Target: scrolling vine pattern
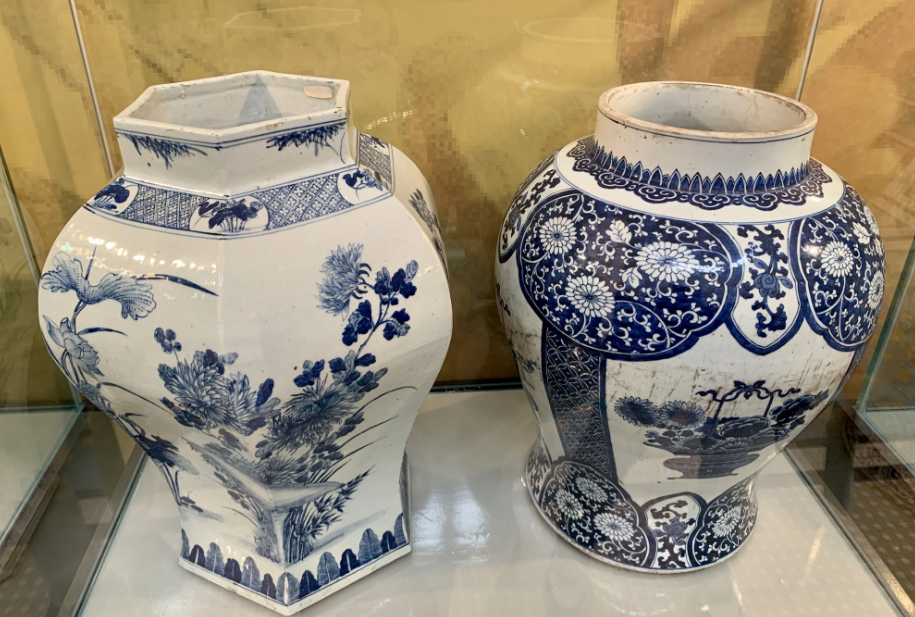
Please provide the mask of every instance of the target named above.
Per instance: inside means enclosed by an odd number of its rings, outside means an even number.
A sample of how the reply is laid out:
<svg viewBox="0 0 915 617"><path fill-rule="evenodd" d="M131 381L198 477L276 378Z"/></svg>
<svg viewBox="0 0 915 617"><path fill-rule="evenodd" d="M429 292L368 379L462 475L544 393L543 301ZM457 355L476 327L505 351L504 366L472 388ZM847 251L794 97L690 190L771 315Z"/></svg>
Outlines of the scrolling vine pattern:
<svg viewBox="0 0 915 617"><path fill-rule="evenodd" d="M552 461L540 440L529 455L525 473L528 489L545 519L570 542L601 558L633 568L659 570L693 569L719 561L734 552L746 540L755 524L757 509L754 486L758 473L740 481L709 502L697 494L686 492L667 495L642 504L636 503L623 488L588 465L564 458Z"/></svg>
<svg viewBox="0 0 915 617"><path fill-rule="evenodd" d="M742 283L739 287L740 298L754 301L750 308L756 312L757 321L755 326L758 337L766 338L768 334L786 330L788 323L788 317L783 303L773 304L787 295L786 289L794 289L794 284L789 276L788 257L778 240L784 240L784 234L770 224L761 229L752 225L741 225L737 227L737 235L747 239L751 234L754 240L744 251L751 280Z"/></svg>
<svg viewBox="0 0 915 617"><path fill-rule="evenodd" d="M615 359L650 360L673 356L691 347L702 333L715 329L725 318L734 304L741 272L738 248L723 229L714 225L672 220L638 213L573 192L554 195L532 212L519 241L517 256L522 288L528 301L548 323L576 342Z"/></svg>
<svg viewBox="0 0 915 617"><path fill-rule="evenodd" d="M528 210L540 202L545 193L557 187L561 181L557 171L552 168L555 157L555 153L543 160L528 176L520 185L509 207L503 224L500 251L500 260L505 261L510 254L509 249L514 243L521 229L524 218Z"/></svg>
<svg viewBox="0 0 915 617"><path fill-rule="evenodd" d="M833 348L843 351L852 351L867 341L875 330L885 287L884 247L873 215L852 187L845 185L845 196L840 204L820 214L796 221L791 230L793 253L791 263L803 293L808 309L808 322Z"/></svg>

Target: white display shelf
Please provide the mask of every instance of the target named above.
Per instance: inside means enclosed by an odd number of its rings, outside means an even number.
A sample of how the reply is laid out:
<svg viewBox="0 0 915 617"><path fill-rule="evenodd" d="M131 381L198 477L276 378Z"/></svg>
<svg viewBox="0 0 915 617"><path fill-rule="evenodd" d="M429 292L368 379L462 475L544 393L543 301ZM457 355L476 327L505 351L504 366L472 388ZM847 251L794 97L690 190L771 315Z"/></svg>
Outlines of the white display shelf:
<svg viewBox="0 0 915 617"><path fill-rule="evenodd" d="M305 610L301 615L355 616L618 615L734 616L888 616L897 614L882 589L786 458L781 454L763 472L758 483L759 521L747 545L734 558L704 571L666 576L624 571L591 559L560 539L537 514L519 478L537 427L522 391L506 391L430 395L418 417L408 447L412 484L412 553ZM178 516L171 495L155 467L147 463L81 610L81 617L180 617L271 616L272 612L185 571L177 563L180 544Z"/></svg>

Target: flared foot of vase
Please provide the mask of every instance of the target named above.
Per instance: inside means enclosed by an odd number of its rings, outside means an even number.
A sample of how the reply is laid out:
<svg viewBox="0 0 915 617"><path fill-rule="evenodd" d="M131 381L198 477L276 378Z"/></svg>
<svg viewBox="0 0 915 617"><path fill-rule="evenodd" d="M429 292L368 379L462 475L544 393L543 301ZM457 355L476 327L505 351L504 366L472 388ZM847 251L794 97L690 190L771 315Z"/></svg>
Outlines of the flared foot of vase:
<svg viewBox="0 0 915 617"><path fill-rule="evenodd" d="M333 533L321 536L306 548L300 548L298 553L281 553L279 559L270 559L264 556L266 549L248 546L237 538L240 528L201 509L199 515L187 510L182 511L182 546L179 563L185 569L241 596L284 615L292 615L344 588L399 558L408 555L412 550L409 522L410 503L409 492L409 465L405 453L398 472L385 475L380 470L376 476L380 486L393 484L399 488L386 494L377 494L361 505L376 511L347 524L338 524ZM294 546L284 535L281 547ZM207 542L208 537L220 539Z"/></svg>
<svg viewBox="0 0 915 617"><path fill-rule="evenodd" d="M389 551L373 561L357 568L342 576L319 587L303 598L299 598L288 604L283 601L290 599L279 595L275 598L250 588L234 580L219 575L185 559L178 559L181 567L245 598L268 608L284 616L291 616L372 573L390 563L409 554L413 550L410 543Z"/></svg>
<svg viewBox="0 0 915 617"><path fill-rule="evenodd" d="M709 501L694 493L684 492L660 496L639 505L622 486L587 464L563 457L553 461L539 438L530 453L524 475L525 483L536 509L551 528L574 547L591 557L608 564L625 569L660 574L668 574L697 571L718 564L732 556L746 543L755 525L757 510L755 491L756 474L742 480Z"/></svg>

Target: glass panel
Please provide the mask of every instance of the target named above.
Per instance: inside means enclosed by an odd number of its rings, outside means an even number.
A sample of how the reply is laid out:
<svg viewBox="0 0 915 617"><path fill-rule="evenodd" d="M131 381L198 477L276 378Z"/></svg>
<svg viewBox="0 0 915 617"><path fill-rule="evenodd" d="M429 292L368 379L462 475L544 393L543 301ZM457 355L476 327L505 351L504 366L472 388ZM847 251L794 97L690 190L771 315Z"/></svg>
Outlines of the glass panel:
<svg viewBox="0 0 915 617"><path fill-rule="evenodd" d="M100 411L83 411L83 404L48 353L39 329L36 280L37 272L27 235L18 233L23 229L15 196L0 152L0 367L0 614L39 616L71 615L81 598L141 459L133 441Z"/></svg>
<svg viewBox="0 0 915 617"><path fill-rule="evenodd" d="M0 151L0 471L0 554L0 568L7 553L5 545L11 546L17 542L30 513L28 503L31 496L41 489L40 480L79 412L81 404L47 352L39 328L37 309L36 271L30 248L19 231L18 211L13 209L15 196L11 190Z"/></svg>
<svg viewBox="0 0 915 617"><path fill-rule="evenodd" d="M820 119L812 155L828 163L858 189L876 216L885 244L887 266L883 332L874 340L838 402L820 416L788 449L827 507L871 565L904 615L915 615L915 572L911 566L915 492L915 412L915 356L912 345L915 322L912 285L915 196L915 77L910 68L915 41L902 25L915 20L915 4L895 0L869 4L843 0L829 0L824 6L801 100L817 110Z"/></svg>
<svg viewBox="0 0 915 617"><path fill-rule="evenodd" d="M887 269L883 311L885 317L902 272L915 231L915 111L915 75L911 70L911 58L915 48L915 41L900 29L898 25L915 18L915 7L910 3L895 1L865 4L847 0L829 0L824 6L801 100L817 110L819 122L813 145L813 156L827 163L857 189L876 216L885 245ZM876 348L875 339L845 390L850 395L860 390L869 361Z"/></svg>
<svg viewBox="0 0 915 617"><path fill-rule="evenodd" d="M261 68L281 72L351 79L353 115L357 128L393 143L418 164L431 184L442 221L450 268L455 326L450 352L439 378L441 382L516 380L516 369L497 317L492 278L493 254L501 218L519 181L547 154L593 130L597 98L602 91L625 82L658 79L720 81L772 90L793 96L797 91L816 1L666 0L526 0L449 2L418 0L351 0L342 4L275 0L148 2L141 0L75 1L105 128L111 127L111 119L150 85ZM117 166L116 142L110 129L107 136Z"/></svg>
<svg viewBox="0 0 915 617"><path fill-rule="evenodd" d="M65 3L42 0L4 0L0 5L0 78L3 88L0 97L0 138L39 267L44 262L51 244L72 214L105 183L113 172L107 164L99 133L90 90L72 17Z"/></svg>
<svg viewBox="0 0 915 617"><path fill-rule="evenodd" d="M0 143L5 149L0 155L0 614L43 616L72 614L92 573L140 458L134 444L102 412L85 410L49 354L41 335L37 303L37 278L49 246L72 213L109 177L72 18L65 5L12 0L0 4L0 79L4 85L0 99ZM10 161L8 173L2 154Z"/></svg>

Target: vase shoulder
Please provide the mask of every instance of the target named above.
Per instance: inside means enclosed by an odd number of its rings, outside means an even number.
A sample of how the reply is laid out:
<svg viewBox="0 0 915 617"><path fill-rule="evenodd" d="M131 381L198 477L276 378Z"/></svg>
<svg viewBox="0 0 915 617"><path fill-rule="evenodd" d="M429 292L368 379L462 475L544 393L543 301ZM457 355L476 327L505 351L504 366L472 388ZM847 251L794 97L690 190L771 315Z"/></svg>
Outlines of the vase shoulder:
<svg viewBox="0 0 915 617"><path fill-rule="evenodd" d="M563 175L563 158L582 146L581 141L546 158L522 184L508 209L500 235L498 262L514 261L519 272L518 281L527 301L543 319L579 343L622 360L648 361L682 353L704 335L725 324L749 351L766 355L786 344L805 318L834 348L852 351L872 337L883 292L884 250L876 220L855 189L827 167L811 160L811 174L790 186L761 193L704 193L658 188L645 176L638 180L609 172L605 187L581 186L594 177L588 169ZM628 336L621 337L603 322L627 303L639 315L644 304L646 314L625 327ZM724 209L709 211L690 201L691 197L732 200L731 212L750 212L749 218L733 215L718 221ZM839 310L820 293L824 286L852 290L857 300ZM575 305L576 291L582 285L599 293L586 305ZM749 196L775 200L771 211L741 202ZM653 341L660 327L664 342ZM694 319L682 320L681 311L687 311ZM660 324L678 324L672 331ZM794 195L785 202L784 191Z"/></svg>
<svg viewBox="0 0 915 617"><path fill-rule="evenodd" d="M495 268L500 315L541 433L525 473L534 504L551 527L580 550L620 567L660 573L703 569L736 554L754 528L757 512L754 488L756 475L840 392L874 334L884 292L885 258L878 225L859 194L832 170L808 156L815 114L793 101L756 91L705 84L659 83L628 86L604 93L595 134L573 143L544 159L522 183L507 210L499 238Z"/></svg>
<svg viewBox="0 0 915 617"><path fill-rule="evenodd" d="M415 165L387 142L356 133L346 120L347 82L255 72L151 89L114 122L125 154L125 171L78 210L55 241L40 281L39 311L49 353L75 387L137 442L165 478L181 518L181 566L282 614L293 614L410 551L408 467L403 452L412 423L444 360L452 330L445 252L430 188Z"/></svg>
<svg viewBox="0 0 915 617"><path fill-rule="evenodd" d="M812 158L798 166L764 172L753 169L751 161L743 171L733 175L725 171L685 172L676 167L662 168L607 151L592 138L588 137L567 146L554 155L556 173L570 186L598 199L615 202L632 210L686 220L726 223L750 223L797 219L824 211L841 201L844 191L844 182L836 172Z"/></svg>

